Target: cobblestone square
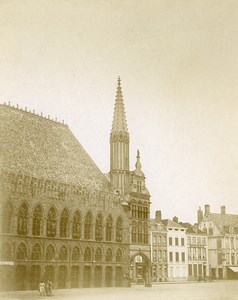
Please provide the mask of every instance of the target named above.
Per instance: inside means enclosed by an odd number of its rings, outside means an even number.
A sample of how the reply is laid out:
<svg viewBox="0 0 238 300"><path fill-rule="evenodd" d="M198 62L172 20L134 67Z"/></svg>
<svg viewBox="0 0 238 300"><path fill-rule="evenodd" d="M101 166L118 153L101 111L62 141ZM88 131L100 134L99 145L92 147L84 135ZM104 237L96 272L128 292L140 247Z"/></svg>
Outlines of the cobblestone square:
<svg viewBox="0 0 238 300"><path fill-rule="evenodd" d="M238 288L237 281L216 281L208 283L176 283L156 284L149 288L145 287L142 285L133 286L130 288L97 288L90 289L86 288L82 289L59 290L55 290L51 300L71 300L75 299L92 300L120 300L124 299L129 300L173 300L177 299L182 300L234 300L238 299ZM18 300L31 299L31 300L47 298L39 295L37 291L28 291L26 292L19 292L1 293L0 298L3 300Z"/></svg>

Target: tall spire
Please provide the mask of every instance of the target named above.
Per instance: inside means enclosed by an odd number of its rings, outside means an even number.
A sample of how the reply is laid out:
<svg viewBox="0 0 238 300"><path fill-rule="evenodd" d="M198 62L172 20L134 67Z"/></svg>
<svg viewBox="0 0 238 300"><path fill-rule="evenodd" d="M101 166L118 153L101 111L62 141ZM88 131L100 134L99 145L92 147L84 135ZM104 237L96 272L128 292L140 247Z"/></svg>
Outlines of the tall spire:
<svg viewBox="0 0 238 300"><path fill-rule="evenodd" d="M119 76L118 78L118 83L117 88L116 99L115 103L113 121L112 128L112 132L128 132L124 105L122 92L121 85L121 80Z"/></svg>

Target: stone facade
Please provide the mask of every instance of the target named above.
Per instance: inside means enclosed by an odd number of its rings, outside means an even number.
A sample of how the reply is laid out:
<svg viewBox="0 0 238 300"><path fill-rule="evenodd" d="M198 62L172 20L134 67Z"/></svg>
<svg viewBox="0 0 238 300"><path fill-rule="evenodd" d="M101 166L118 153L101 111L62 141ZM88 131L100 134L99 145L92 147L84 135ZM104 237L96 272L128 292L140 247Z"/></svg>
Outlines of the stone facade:
<svg viewBox="0 0 238 300"><path fill-rule="evenodd" d="M1 280L1 289L10 290L37 289L40 280L50 279L53 283L54 288L87 287L98 286L127 286L129 270L129 222L127 209L118 195L113 193L110 188L110 184L69 130L68 126L41 116L6 105L0 105L1 157L1 180L0 185L1 207L1 261L0 266Z"/></svg>
<svg viewBox="0 0 238 300"><path fill-rule="evenodd" d="M201 209L199 209L198 214L199 229L208 235L208 251L209 261L211 272L211 277L219 279L238 279L238 215L231 214L227 214L224 206L221 207L221 213L210 213L210 205L205 205L204 216Z"/></svg>

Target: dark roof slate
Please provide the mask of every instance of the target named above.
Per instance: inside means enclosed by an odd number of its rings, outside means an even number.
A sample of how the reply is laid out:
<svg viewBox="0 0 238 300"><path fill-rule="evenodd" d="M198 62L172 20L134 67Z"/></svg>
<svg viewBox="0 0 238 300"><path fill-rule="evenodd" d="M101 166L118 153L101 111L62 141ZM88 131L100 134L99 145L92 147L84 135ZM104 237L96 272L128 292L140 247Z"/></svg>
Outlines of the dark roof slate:
<svg viewBox="0 0 238 300"><path fill-rule="evenodd" d="M101 190L109 190L110 185L109 182L96 165L70 130L68 126L28 112L6 105L0 105L0 168L5 169L11 172L27 174L37 178L42 178L86 186Z"/></svg>

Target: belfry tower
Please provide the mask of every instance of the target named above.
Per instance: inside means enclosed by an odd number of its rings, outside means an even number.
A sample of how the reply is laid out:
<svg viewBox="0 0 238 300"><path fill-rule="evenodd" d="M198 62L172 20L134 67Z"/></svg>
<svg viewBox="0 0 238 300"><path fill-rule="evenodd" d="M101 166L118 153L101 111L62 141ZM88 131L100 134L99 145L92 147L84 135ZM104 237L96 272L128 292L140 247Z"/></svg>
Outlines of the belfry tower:
<svg viewBox="0 0 238 300"><path fill-rule="evenodd" d="M110 136L110 180L112 187L113 191L116 191L119 195L124 195L129 193L130 185L129 158L129 135L126 120L125 110L123 100L120 77L119 76L118 81L117 89L112 128Z"/></svg>

